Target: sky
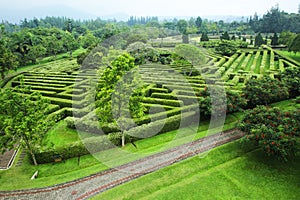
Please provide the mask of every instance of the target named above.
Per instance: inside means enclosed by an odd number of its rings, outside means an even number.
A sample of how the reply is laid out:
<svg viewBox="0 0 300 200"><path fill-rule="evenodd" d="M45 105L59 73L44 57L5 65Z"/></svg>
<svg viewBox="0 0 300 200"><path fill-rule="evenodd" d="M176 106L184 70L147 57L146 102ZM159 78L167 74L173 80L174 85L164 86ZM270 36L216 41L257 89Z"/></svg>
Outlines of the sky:
<svg viewBox="0 0 300 200"><path fill-rule="evenodd" d="M39 9L41 13L44 8L46 13L48 7L53 9L61 7L65 10L69 9L96 16L112 15L117 14L125 14L131 16L211 16L220 15L243 16L248 16L252 15L256 12L261 15L267 12L270 8L278 3L280 9L289 12L297 12L300 0L8 0L6 1L2 0L0 4L0 20L1 18L1 12L5 13L9 12L11 16L20 14L33 12L38 9Z"/></svg>

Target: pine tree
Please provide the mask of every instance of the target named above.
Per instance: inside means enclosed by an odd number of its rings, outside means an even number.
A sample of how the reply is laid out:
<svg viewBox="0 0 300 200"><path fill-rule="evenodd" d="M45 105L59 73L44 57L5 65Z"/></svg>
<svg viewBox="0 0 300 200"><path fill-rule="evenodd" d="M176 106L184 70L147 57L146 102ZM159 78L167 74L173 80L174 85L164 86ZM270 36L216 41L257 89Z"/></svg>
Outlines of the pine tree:
<svg viewBox="0 0 300 200"><path fill-rule="evenodd" d="M255 37L255 45L254 43L255 47L258 47L262 45L263 43L264 45L264 41L260 33Z"/></svg>
<svg viewBox="0 0 300 200"><path fill-rule="evenodd" d="M205 41L209 41L209 40L208 36L206 32L203 32L200 39L201 42Z"/></svg>
<svg viewBox="0 0 300 200"><path fill-rule="evenodd" d="M271 45L274 46L278 45L278 39L279 39L276 33L274 33L274 36L272 38Z"/></svg>

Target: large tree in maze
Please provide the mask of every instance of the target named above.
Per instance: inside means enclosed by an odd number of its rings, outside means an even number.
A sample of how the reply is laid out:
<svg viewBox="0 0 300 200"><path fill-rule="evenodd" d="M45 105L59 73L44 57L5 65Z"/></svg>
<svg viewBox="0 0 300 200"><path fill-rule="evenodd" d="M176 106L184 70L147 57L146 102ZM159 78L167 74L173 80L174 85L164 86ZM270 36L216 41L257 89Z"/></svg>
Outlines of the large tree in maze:
<svg viewBox="0 0 300 200"><path fill-rule="evenodd" d="M188 23L184 20L179 20L177 23L177 27L178 31L182 34L182 37L183 43L187 43L185 44L189 43L189 38L187 33Z"/></svg>
<svg viewBox="0 0 300 200"><path fill-rule="evenodd" d="M6 72L8 71L16 68L18 64L17 59L17 57L11 52L9 48L7 48L4 41L2 40L0 40L0 70L1 78L4 79L5 75Z"/></svg>
<svg viewBox="0 0 300 200"><path fill-rule="evenodd" d="M2 80L5 76L5 73L8 71L16 68L18 64L17 59L17 58L12 52L8 46L9 40L8 42L8 37L6 36L6 32L4 27L2 26L0 26L0 72Z"/></svg>
<svg viewBox="0 0 300 200"><path fill-rule="evenodd" d="M125 146L125 140L126 132L134 126L132 118L137 118L141 117L144 113L144 107L141 103L141 99L143 98L142 83L138 76L138 72L134 63L134 58L126 53L121 55L108 64L108 65L103 72L99 72L101 77L98 86L98 90L96 98L97 111L96 112L99 119L101 125L104 125L108 123L113 123L118 125L121 132L121 142L122 146Z"/></svg>
<svg viewBox="0 0 300 200"><path fill-rule="evenodd" d="M43 99L40 94L36 93L30 93L30 89L22 85L15 88L4 89L0 91L0 150L5 151L8 149L12 149L18 143L30 154L33 161L34 165L38 164L35 158L34 150L36 146L41 144L47 130L53 125L52 122L48 116L48 108L49 104L47 100Z"/></svg>

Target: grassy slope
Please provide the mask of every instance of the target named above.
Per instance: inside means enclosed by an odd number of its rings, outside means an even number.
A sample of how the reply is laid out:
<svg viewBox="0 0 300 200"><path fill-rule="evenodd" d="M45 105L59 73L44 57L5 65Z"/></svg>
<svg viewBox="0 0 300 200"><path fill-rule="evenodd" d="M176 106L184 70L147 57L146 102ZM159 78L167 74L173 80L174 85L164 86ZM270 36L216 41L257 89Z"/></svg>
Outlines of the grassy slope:
<svg viewBox="0 0 300 200"><path fill-rule="evenodd" d="M18 167L14 166L9 170L5 171L0 171L0 190L12 190L48 186L73 180L98 172L99 172L109 168L105 165L99 162L97 159L90 155L81 156L80 165L77 162L77 158L69 159L65 163L47 164L40 165L36 167L30 164L27 158L23 162L22 166ZM209 125L209 122L204 122L199 126L197 134L191 136L192 130L197 130L197 127L193 126L159 135L135 142L138 148L134 148L130 143L123 149L130 152L140 153L140 157L146 156L152 154L162 151L169 145L171 140L173 146L177 146L192 140L207 136L207 129ZM54 144L59 146L65 143L69 143L78 139L76 131L66 128L64 122L61 122L49 132L48 140L50 138L49 142L53 142ZM126 163L138 158L137 156L120 158L117 149L112 149L104 152L97 156L105 157L106 161L109 161L115 165L118 165ZM238 114L228 116L223 130L228 130L234 128L241 113L236 113ZM39 178L31 182L30 178L36 170L39 170ZM57 134L56 130L57 130L62 134ZM183 136L178 138L178 135Z"/></svg>
<svg viewBox="0 0 300 200"><path fill-rule="evenodd" d="M165 168L107 191L94 197L94 199L297 199L300 194L299 186L300 166L300 158L288 163L281 163L262 156L260 150L251 150L251 147L243 147L239 141L235 141L212 150L206 157L202 158L197 156Z"/></svg>
<svg viewBox="0 0 300 200"><path fill-rule="evenodd" d="M293 59L299 62L300 62L300 54L298 53L296 54L292 52L284 51L279 51L280 53Z"/></svg>

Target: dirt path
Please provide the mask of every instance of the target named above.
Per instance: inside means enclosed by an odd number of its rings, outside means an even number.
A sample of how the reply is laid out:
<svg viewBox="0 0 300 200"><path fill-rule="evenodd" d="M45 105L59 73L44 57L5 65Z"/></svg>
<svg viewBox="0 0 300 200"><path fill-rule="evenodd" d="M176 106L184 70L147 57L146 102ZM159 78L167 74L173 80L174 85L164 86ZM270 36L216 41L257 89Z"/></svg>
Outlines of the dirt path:
<svg viewBox="0 0 300 200"><path fill-rule="evenodd" d="M162 168L209 150L213 148L240 138L244 135L237 130L230 130L230 131L219 133L169 150L143 158L120 166L115 168L104 171L78 180L58 185L45 188L37 189L14 191L4 192L6 191L0 191L0 199L51 199L55 200L60 199L66 200L67 199L75 199L77 200L86 199L111 188Z"/></svg>

